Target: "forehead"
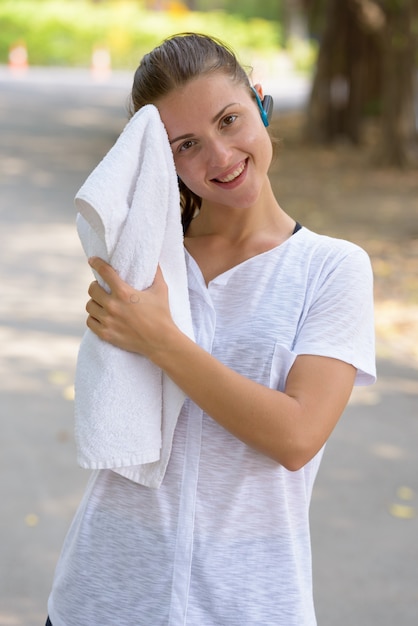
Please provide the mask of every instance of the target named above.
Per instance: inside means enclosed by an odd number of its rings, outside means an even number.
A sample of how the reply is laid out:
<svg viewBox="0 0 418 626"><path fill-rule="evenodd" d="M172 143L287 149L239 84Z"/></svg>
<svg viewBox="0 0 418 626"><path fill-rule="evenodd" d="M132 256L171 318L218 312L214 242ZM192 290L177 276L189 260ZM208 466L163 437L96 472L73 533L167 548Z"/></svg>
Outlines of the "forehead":
<svg viewBox="0 0 418 626"><path fill-rule="evenodd" d="M224 74L218 72L193 79L181 87L160 99L156 104L162 119L169 133L175 132L179 125L183 126L192 122L211 120L217 113L230 103L242 103L246 96L250 100L249 91L246 86L233 80Z"/></svg>

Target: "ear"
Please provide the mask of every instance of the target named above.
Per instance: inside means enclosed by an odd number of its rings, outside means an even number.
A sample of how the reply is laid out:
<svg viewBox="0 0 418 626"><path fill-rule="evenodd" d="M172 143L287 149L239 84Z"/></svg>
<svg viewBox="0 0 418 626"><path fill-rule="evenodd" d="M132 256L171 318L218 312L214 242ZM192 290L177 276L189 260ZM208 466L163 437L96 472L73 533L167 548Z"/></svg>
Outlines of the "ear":
<svg viewBox="0 0 418 626"><path fill-rule="evenodd" d="M256 101L262 121L265 127L269 127L269 119L271 112L271 106L272 100L269 96L265 104L264 103L264 98L262 89L261 85L257 84L251 88L255 96Z"/></svg>
<svg viewBox="0 0 418 626"><path fill-rule="evenodd" d="M260 83L256 83L254 86L254 88L258 95L261 101L263 101L264 97L264 95L262 87Z"/></svg>

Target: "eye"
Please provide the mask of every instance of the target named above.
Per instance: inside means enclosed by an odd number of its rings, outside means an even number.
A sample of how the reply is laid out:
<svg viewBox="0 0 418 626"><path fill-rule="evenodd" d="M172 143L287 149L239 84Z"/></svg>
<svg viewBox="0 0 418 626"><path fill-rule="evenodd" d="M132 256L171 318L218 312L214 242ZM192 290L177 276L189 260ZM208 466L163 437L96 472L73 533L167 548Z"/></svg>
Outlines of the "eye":
<svg viewBox="0 0 418 626"><path fill-rule="evenodd" d="M196 143L194 140L187 140L179 146L178 151L186 151L193 147Z"/></svg>
<svg viewBox="0 0 418 626"><path fill-rule="evenodd" d="M234 114L229 114L223 118L221 122L221 125L224 126L229 126L234 123L238 116Z"/></svg>

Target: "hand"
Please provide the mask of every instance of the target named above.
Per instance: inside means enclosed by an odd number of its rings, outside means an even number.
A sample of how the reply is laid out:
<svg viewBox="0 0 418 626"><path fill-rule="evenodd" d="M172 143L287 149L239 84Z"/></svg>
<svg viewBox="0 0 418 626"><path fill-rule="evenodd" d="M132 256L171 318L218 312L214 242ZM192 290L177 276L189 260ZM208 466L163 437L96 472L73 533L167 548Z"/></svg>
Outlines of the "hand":
<svg viewBox="0 0 418 626"><path fill-rule="evenodd" d="M159 266L154 281L149 288L143 291L137 291L120 278L115 270L107 263L101 259L94 257L89 260L90 266L95 270L109 287L110 293L100 286L97 281L92 282L88 291L90 299L85 307L88 313L87 324L91 331L103 340L124 350L138 353L151 358L154 351L161 350L164 346L164 332L175 326L170 313L168 299L168 289Z"/></svg>

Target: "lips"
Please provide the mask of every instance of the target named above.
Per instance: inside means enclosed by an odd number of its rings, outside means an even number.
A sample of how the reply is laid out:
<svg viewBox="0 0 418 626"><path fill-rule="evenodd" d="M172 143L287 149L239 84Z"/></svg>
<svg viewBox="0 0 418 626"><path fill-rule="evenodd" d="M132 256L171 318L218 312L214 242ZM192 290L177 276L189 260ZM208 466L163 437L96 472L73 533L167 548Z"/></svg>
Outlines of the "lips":
<svg viewBox="0 0 418 626"><path fill-rule="evenodd" d="M213 180L218 183L226 184L235 181L244 171L246 167L246 161L241 161L238 165L234 167L234 169L227 174L221 177L214 178Z"/></svg>

